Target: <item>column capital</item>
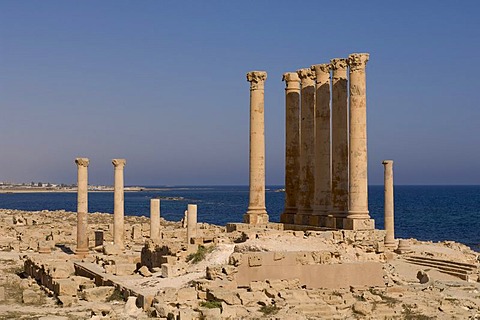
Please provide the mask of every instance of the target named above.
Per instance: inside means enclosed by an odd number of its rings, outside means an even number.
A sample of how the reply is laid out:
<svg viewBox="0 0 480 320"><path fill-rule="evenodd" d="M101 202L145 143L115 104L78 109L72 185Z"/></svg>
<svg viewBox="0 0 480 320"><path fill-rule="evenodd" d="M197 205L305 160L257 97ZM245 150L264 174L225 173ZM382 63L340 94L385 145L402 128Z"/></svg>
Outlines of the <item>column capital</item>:
<svg viewBox="0 0 480 320"><path fill-rule="evenodd" d="M327 73L329 74L332 68L331 64L315 64L317 65L313 65L309 68L314 71L316 75L323 73Z"/></svg>
<svg viewBox="0 0 480 320"><path fill-rule="evenodd" d="M77 165L77 166L88 167L89 163L89 159L87 158L77 158L76 157L75 162Z"/></svg>
<svg viewBox="0 0 480 320"><path fill-rule="evenodd" d="M123 168L126 164L126 159L112 159L112 163L116 169L118 167Z"/></svg>
<svg viewBox="0 0 480 320"><path fill-rule="evenodd" d="M286 85L286 90L300 90L300 79L297 73L295 72L287 72L283 74L282 81L285 81Z"/></svg>
<svg viewBox="0 0 480 320"><path fill-rule="evenodd" d="M307 85L314 82L316 77L315 76L315 71L309 68L304 68L297 70L297 74L301 81L303 85L307 84Z"/></svg>
<svg viewBox="0 0 480 320"><path fill-rule="evenodd" d="M352 53L354 54L350 54L347 60L347 64L349 65L350 69L351 72L365 69L367 63L369 59L369 54L367 53Z"/></svg>
<svg viewBox="0 0 480 320"><path fill-rule="evenodd" d="M316 83L318 84L327 82L330 78L330 74L331 68L332 70L331 64L315 64L317 65L313 65L309 68L315 72L316 78Z"/></svg>
<svg viewBox="0 0 480 320"><path fill-rule="evenodd" d="M252 90L263 89L264 87L264 83L267 78L267 73L264 71L251 71L246 74L247 81L250 82L250 89Z"/></svg>
<svg viewBox="0 0 480 320"><path fill-rule="evenodd" d="M330 62L331 68L334 72L338 70L343 70L347 68L347 63L346 59L342 58L333 58L335 59L331 59Z"/></svg>
<svg viewBox="0 0 480 320"><path fill-rule="evenodd" d="M384 165L393 165L393 160L383 160L382 163Z"/></svg>

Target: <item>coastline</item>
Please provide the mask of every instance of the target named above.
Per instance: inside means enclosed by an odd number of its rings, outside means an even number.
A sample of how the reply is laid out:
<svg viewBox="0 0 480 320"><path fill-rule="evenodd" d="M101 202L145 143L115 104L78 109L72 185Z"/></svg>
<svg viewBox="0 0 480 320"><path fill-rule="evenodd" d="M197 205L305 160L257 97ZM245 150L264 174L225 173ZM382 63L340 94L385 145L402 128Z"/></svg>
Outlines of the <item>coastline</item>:
<svg viewBox="0 0 480 320"><path fill-rule="evenodd" d="M74 188L12 188L12 189L9 188L5 189L0 189L0 194L8 194L29 193L76 193L78 189ZM124 190L126 192L131 192L154 191L162 191L168 189L162 188L157 188L135 187L125 187ZM101 192L109 193L114 192L114 188L112 186L111 188L93 189L89 189L88 192L103 193Z"/></svg>

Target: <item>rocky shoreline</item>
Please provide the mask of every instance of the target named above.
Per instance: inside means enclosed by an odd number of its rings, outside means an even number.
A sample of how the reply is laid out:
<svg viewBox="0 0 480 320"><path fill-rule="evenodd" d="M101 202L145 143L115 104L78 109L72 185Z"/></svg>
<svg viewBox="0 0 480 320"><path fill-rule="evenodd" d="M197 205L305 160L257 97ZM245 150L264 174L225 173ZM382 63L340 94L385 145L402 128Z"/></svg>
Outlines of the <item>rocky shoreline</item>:
<svg viewBox="0 0 480 320"><path fill-rule="evenodd" d="M186 231L181 222L161 221L162 240L157 244L149 240L149 218L125 216L125 250L120 250L111 244L113 218L112 214L92 213L88 216L90 254L82 259L74 255L76 234L76 213L61 211L27 211L0 209L0 319L144 319L148 318L181 319L457 319L480 318L480 285L478 281L478 254L465 245L448 241L436 243L405 239L403 252L388 251L382 245L382 232L283 230L279 223L260 228L240 228L226 232L228 228L198 223L199 238L194 249L185 243ZM350 266L359 266L367 273L369 265L380 268L378 273L372 272L364 284L344 285L341 280L346 274L329 277L345 268L358 276ZM311 281L293 277L295 270L300 270L299 276L305 276L304 270L316 270ZM95 232L102 232L103 242L100 246L95 239ZM88 278L88 272L98 274L104 280L99 286L99 278ZM261 277L261 270L270 270L269 278ZM287 269L287 274L282 273L276 278L275 273ZM382 283L369 285L374 280ZM327 277L331 283L323 282Z"/></svg>

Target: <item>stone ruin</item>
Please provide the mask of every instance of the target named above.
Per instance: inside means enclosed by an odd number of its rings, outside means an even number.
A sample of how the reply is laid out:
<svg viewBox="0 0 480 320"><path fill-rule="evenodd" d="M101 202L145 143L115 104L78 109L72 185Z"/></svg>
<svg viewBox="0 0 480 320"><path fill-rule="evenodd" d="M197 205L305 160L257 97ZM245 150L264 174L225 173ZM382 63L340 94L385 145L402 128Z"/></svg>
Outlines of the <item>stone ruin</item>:
<svg viewBox="0 0 480 320"><path fill-rule="evenodd" d="M368 211L365 69L369 54L352 54L346 59L332 59L329 64L320 64L283 75L286 86L286 164L285 209L278 223L269 222L265 201L264 84L267 76L264 71L253 71L246 74L250 85L250 152L249 205L243 223L230 223L223 227L197 223L197 205L188 205L185 220L180 223L168 223L160 218L160 199L150 199L150 223L130 225L124 223L123 171L126 159L113 159L115 177L113 223L107 228L95 230L94 238L87 222L88 203L87 158L77 158L78 174L78 201L75 257L51 253L52 243L46 242L38 246L38 254L27 256L24 266L25 273L34 279L66 306L76 304L79 299L89 301L105 300L117 290L133 306L129 312L137 313L135 305L160 318L175 319L218 319L260 317L259 308L284 308L280 317L295 318L300 314L319 318L338 314L340 318L355 314L368 317L374 310L357 300L381 302L389 287L399 281L394 274L386 269L385 263L395 258L395 254L411 254L407 259L410 263L437 268L468 280L477 277L476 265L468 262L456 263L442 259L413 256L409 241L401 240L398 248L394 237L393 216L393 161L385 160L385 230L376 230ZM392 311L381 307L376 310L380 315L393 316ZM201 252L209 258L198 263L192 263ZM421 280L428 284L428 275L419 272ZM207 303L218 304L215 308L206 307ZM387 288L370 291L365 288Z"/></svg>

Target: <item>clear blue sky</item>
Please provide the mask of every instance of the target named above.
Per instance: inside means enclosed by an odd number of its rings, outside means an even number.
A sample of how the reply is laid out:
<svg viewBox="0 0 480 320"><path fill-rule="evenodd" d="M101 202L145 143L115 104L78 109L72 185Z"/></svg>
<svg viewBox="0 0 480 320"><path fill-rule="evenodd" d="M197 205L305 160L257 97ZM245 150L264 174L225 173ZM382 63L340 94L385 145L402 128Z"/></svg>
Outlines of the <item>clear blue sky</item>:
<svg viewBox="0 0 480 320"><path fill-rule="evenodd" d="M265 70L268 74L266 89L266 164L268 184L284 184L284 85L281 74L356 52L370 52L370 61L367 66L369 177L371 185L383 183L382 159L394 159L397 184L480 184L480 65L477 60L480 50L480 1L474 1L203 1L34 1L0 0L0 181L26 182L31 181L76 182L75 156L90 157L90 183L111 184L113 180L112 158L126 158L125 184L163 185L168 184L248 184L249 85L244 76L249 70Z"/></svg>

